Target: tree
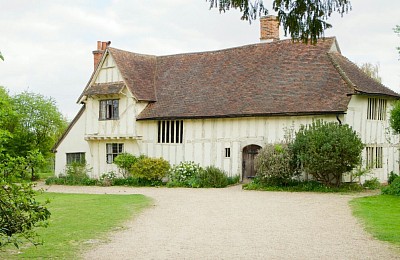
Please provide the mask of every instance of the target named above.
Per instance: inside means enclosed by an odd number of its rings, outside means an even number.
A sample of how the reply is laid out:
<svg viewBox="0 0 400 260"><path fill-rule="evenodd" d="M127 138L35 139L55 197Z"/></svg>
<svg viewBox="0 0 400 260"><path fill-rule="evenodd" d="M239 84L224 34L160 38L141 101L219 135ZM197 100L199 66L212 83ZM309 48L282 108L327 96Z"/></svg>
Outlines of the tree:
<svg viewBox="0 0 400 260"><path fill-rule="evenodd" d="M333 12L338 12L341 16L351 10L351 5L349 0L273 0L272 5L272 9L277 12L279 21L283 26L285 37L288 33L294 40L300 40L307 43L310 39L311 43L316 43L318 38L323 37L325 29L333 27L332 25L326 22ZM239 9L242 14L241 20L249 20L249 21L257 19L257 16L268 15L268 10L264 5L262 0L207 0L210 4L210 8L218 8L220 12L225 12L232 8L235 9Z"/></svg>
<svg viewBox="0 0 400 260"><path fill-rule="evenodd" d="M314 179L327 185L340 186L342 181L342 174L349 172L355 167L361 163L361 154L363 147L362 141L351 127L347 125L340 125L334 122L326 122L319 120L307 126L302 126L296 135L293 145L293 151L299 165L303 165L303 170L312 175Z"/></svg>
<svg viewBox="0 0 400 260"><path fill-rule="evenodd" d="M374 65L371 63L366 62L368 63L364 63L359 66L361 70L365 73L370 77L380 83L383 81L379 75L379 64Z"/></svg>
<svg viewBox="0 0 400 260"><path fill-rule="evenodd" d="M293 158L292 143L280 143L278 144L266 144L258 153L255 159L255 168L260 182L271 185L285 185L291 181L293 177L299 175L295 168L296 168L293 162Z"/></svg>
<svg viewBox="0 0 400 260"><path fill-rule="evenodd" d="M20 156L25 158L30 162L31 174L33 180L35 177L35 169L44 164L43 161L52 157L51 148L67 126L66 120L63 117L52 98L48 98L38 94L27 92L23 92L12 97L12 107L16 114L13 127L10 131L13 137L11 142L8 143L7 149L10 154L14 156ZM28 156L34 151L35 156ZM40 156L44 157L42 160Z"/></svg>
<svg viewBox="0 0 400 260"><path fill-rule="evenodd" d="M396 101L393 106L390 112L390 125L392 129L393 129L396 134L399 134L400 132L400 101Z"/></svg>
<svg viewBox="0 0 400 260"><path fill-rule="evenodd" d="M36 193L32 188L32 183L27 183L17 184L10 182L3 178L0 178L0 248L10 243L14 244L18 248L20 243L22 243L21 237L22 238L26 239L35 245L40 244L37 234L34 232L34 228L39 226L46 225L45 221L50 217L50 213L44 204L40 203L35 200Z"/></svg>
<svg viewBox="0 0 400 260"><path fill-rule="evenodd" d="M36 245L38 241L34 228L44 223L43 221L50 217L50 213L44 205L35 200L36 193L32 188L32 184L21 183L21 177L25 175L27 171L30 167L28 162L23 157L10 155L7 148L13 139L12 133L14 126L13 120L16 116L12 104L12 99L4 88L0 87L0 248L7 244L12 243L17 247L22 242L20 238L24 238ZM36 162L41 158L31 152L32 160Z"/></svg>

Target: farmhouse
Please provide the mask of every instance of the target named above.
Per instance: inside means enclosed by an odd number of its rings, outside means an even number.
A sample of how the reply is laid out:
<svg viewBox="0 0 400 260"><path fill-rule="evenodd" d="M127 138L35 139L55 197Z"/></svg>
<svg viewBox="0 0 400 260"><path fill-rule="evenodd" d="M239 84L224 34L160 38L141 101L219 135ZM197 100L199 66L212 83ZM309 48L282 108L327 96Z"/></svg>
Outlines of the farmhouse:
<svg viewBox="0 0 400 260"><path fill-rule="evenodd" d="M127 152L137 155L143 154L153 157L163 157L173 165L183 161L193 161L203 166L214 165L224 170L230 175L240 175L242 179L254 176L254 157L264 144L280 142L289 131L295 131L303 124L308 124L317 119L348 124L359 134L365 146L363 153L364 165L372 165L374 176L384 183L390 171L399 171L399 140L390 130L388 121L390 108L399 95L366 75L354 64L342 55L336 38L326 38L313 45L279 39L278 24L274 16L261 18L261 43L215 51L159 56L139 54L110 47L108 42L98 42L97 50L93 51L95 70L78 100L82 108L55 147L56 157L56 174L63 174L68 163L85 160L92 168L91 177L96 178L105 172L118 171L112 160L120 153Z"/></svg>

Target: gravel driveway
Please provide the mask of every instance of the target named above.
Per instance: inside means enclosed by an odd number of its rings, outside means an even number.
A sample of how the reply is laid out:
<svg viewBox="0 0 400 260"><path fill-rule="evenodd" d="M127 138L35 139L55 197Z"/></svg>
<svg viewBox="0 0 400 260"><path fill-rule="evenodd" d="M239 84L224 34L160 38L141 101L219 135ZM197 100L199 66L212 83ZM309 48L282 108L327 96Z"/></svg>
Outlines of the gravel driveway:
<svg viewBox="0 0 400 260"><path fill-rule="evenodd" d="M388 244L375 240L363 230L351 213L347 202L355 196L349 195L306 193L244 191L238 186L222 189L189 189L106 187L81 187L45 186L44 188L51 192L123 194L143 194L154 199L154 205L135 218L126 223L126 228L120 231L111 233L108 241L94 245L92 249L84 254L84 259L400 259L400 254Z"/></svg>

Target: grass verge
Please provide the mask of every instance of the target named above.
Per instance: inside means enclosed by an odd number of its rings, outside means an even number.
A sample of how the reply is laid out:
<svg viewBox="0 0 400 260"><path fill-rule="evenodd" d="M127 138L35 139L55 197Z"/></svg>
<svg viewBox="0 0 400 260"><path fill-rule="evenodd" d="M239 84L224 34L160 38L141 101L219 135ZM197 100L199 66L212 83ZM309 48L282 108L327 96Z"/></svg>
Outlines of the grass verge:
<svg viewBox="0 0 400 260"><path fill-rule="evenodd" d="M28 244L21 247L19 250L11 246L7 247L4 251L0 251L0 259L18 259L23 258L46 259L78 259L82 249L87 248L91 245L90 241L106 240L106 236L107 232L121 228L124 222L128 220L132 215L137 214L150 204L150 199L142 195L113 195L73 194L43 193L37 197L40 201L48 199L50 200L48 207L51 213L50 223L48 227L38 229L38 233L45 243L36 247Z"/></svg>
<svg viewBox="0 0 400 260"><path fill-rule="evenodd" d="M354 216L360 218L366 229L369 232L376 238L380 240L389 242L398 246L400 246L400 196L380 195L376 196L357 198L350 201Z"/></svg>

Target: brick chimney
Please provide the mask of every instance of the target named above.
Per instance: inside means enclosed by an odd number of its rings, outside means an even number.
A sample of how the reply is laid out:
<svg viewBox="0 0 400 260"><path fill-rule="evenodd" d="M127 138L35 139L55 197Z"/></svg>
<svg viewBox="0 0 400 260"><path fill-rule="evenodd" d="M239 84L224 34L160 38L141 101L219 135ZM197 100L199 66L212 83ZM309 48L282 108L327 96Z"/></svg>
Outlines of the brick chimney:
<svg viewBox="0 0 400 260"><path fill-rule="evenodd" d="M277 17L277 16L272 15L268 15L260 18L260 41L263 42L270 42L279 40L279 21Z"/></svg>
<svg viewBox="0 0 400 260"><path fill-rule="evenodd" d="M92 52L94 57L94 69L96 69L102 57L102 56L106 49L111 43L110 41L106 42L97 41L97 50L96 50Z"/></svg>

